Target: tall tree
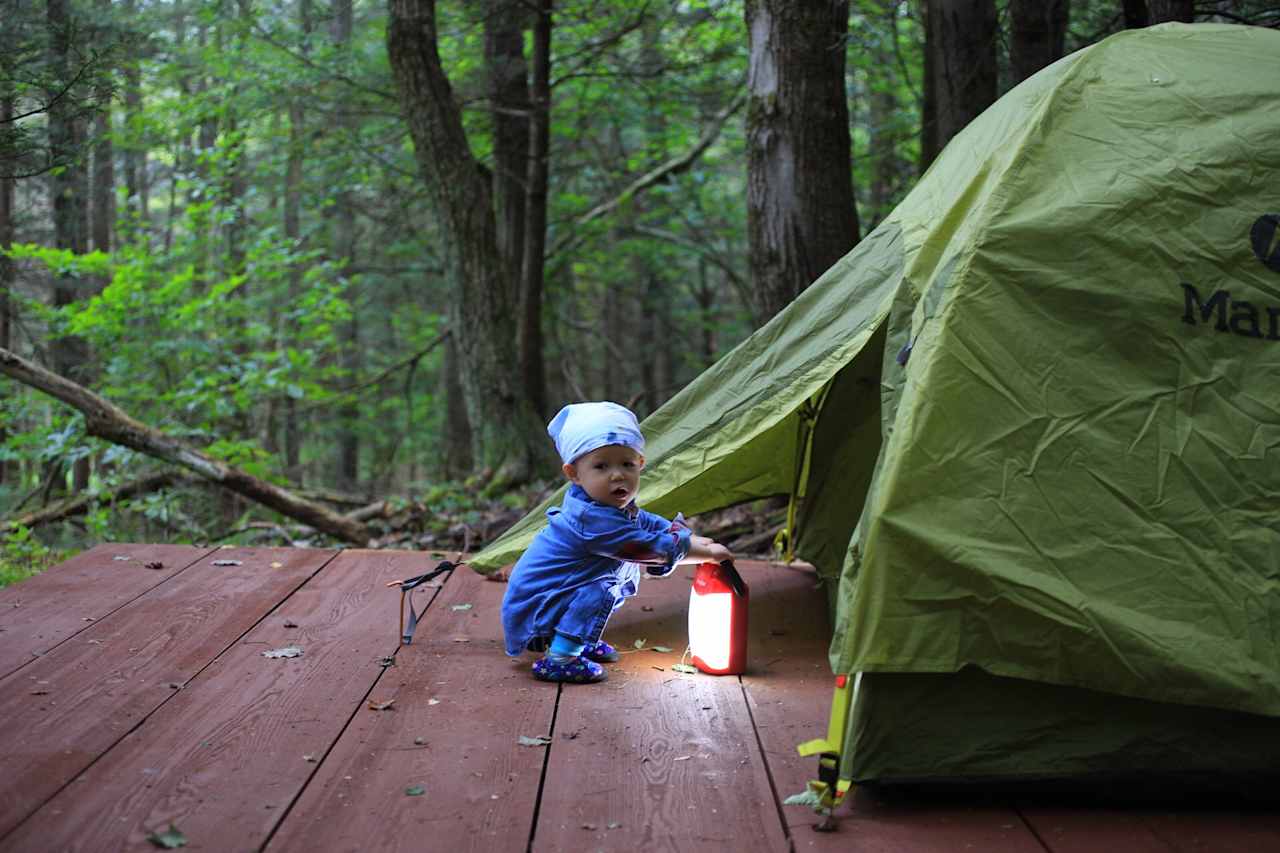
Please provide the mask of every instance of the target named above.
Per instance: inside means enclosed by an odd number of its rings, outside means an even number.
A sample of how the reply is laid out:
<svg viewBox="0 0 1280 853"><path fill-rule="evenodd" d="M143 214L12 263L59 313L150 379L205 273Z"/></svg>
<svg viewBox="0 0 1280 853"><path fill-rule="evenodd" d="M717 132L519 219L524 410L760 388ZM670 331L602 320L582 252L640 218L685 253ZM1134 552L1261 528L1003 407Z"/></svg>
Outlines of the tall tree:
<svg viewBox="0 0 1280 853"><path fill-rule="evenodd" d="M12 246L14 236L14 221L15 178L9 173L9 157L0 157L0 349L11 349L10 291L15 277L14 261L4 252ZM0 79L0 133L7 133L14 116L14 98L10 77L6 69ZM7 472L7 460L0 458L0 484L5 483ZM7 433L4 421L0 418L0 446L6 441Z"/></svg>
<svg viewBox="0 0 1280 853"><path fill-rule="evenodd" d="M1010 0L1009 8L1010 24L1010 64L1014 83L1020 82L1063 56L1065 39L1069 16L1069 0Z"/></svg>
<svg viewBox="0 0 1280 853"><path fill-rule="evenodd" d="M48 123L52 208L55 242L58 248L82 255L86 250L87 224L87 181L83 153L83 117L78 108L75 82L83 67L73 53L74 20L69 0L48 0L46 7L51 85L48 94ZM64 376L79 381L88 360L87 349L83 340L72 335L63 335L53 342L52 350L55 370ZM68 273L55 276L53 299L55 307L69 306L79 298L78 280ZM74 465L73 482L77 492L88 485L88 458L80 458Z"/></svg>
<svg viewBox="0 0 1280 853"><path fill-rule="evenodd" d="M1194 0L1149 0L1150 15L1152 24L1167 22L1178 22L1191 23L1194 19Z"/></svg>
<svg viewBox="0 0 1280 853"><path fill-rule="evenodd" d="M747 140L747 227L752 278L751 309L757 326L765 323L857 243L860 233L853 191L848 107L845 90L845 63L848 10L847 1L794 3L787 0L747 0L745 11L749 45Z"/></svg>
<svg viewBox="0 0 1280 853"><path fill-rule="evenodd" d="M125 205L127 214L124 226L126 234L146 233L148 213L147 151L145 145L133 137L132 130L141 124L143 109L140 62L139 56L134 52L124 57L122 66L124 115L125 126L130 129L128 141L123 146L123 177L125 188ZM124 7L125 20L132 32L139 27L135 0L126 0Z"/></svg>
<svg viewBox="0 0 1280 853"><path fill-rule="evenodd" d="M550 80L553 1L538 0L535 7L532 46L532 75L530 97L528 160L525 176L527 188L524 238L520 263L520 289L518 302L518 353L521 378L535 412L542 417L547 416L546 384L542 327L542 309L545 268L550 142L551 85Z"/></svg>
<svg viewBox="0 0 1280 853"><path fill-rule="evenodd" d="M359 279L354 274L357 241L356 214L353 195L348 187L341 185L338 189L333 207L333 233L331 239L336 260L345 284L345 296L351 308L350 317L343 329L343 363L349 376L357 377L362 367L360 340L360 309L357 283ZM360 444L358 431L360 408L353 394L340 413L339 446L337 480L341 489L354 491L359 481ZM339 67L346 75L351 73L352 59L351 42L354 10L352 0L334 0L330 36L339 58ZM342 99L337 106L336 122L339 133L344 140L355 140L355 124L353 115Z"/></svg>
<svg viewBox="0 0 1280 853"><path fill-rule="evenodd" d="M972 120L995 101L997 93L997 70L996 49L998 30L995 0L930 0L928 49L932 55L934 95L936 99L938 146L939 151Z"/></svg>
<svg viewBox="0 0 1280 853"><path fill-rule="evenodd" d="M290 251L300 253L304 246L301 224L304 150L307 136L307 118L304 93L290 90L288 101L288 146L286 158L283 210L283 230ZM294 395L285 394L282 401L284 466L287 479L294 484L302 484L301 449L301 434L297 401ZM311 0L298 0L298 20L301 39L301 53L304 61L309 61L310 39L314 24ZM289 267L287 293L289 304L297 304L303 295L303 266L296 261ZM285 351L291 343L292 326L282 317L277 329L278 346Z"/></svg>
<svg viewBox="0 0 1280 853"><path fill-rule="evenodd" d="M1150 16L1146 0L1122 0L1122 11L1125 27L1129 29L1143 28L1150 24Z"/></svg>
<svg viewBox="0 0 1280 853"><path fill-rule="evenodd" d="M415 150L417 164L450 245L454 284L451 294L450 325L457 343L475 464L493 472L493 484L528 480L548 462L542 425L513 365L517 364L514 315L508 298L511 269L497 248L497 230L490 179L472 154L449 80L442 69L437 46L438 34L434 0L391 0L387 35L388 53Z"/></svg>

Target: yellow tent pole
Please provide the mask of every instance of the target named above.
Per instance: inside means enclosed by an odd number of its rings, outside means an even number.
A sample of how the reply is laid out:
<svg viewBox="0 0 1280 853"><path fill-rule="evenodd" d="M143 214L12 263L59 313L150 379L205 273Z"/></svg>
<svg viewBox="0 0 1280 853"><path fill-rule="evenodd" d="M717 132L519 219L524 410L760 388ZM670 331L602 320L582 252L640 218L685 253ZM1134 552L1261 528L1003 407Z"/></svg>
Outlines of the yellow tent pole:
<svg viewBox="0 0 1280 853"><path fill-rule="evenodd" d="M829 381L812 397L805 400L797 411L799 421L797 443L799 450L796 467L789 498L785 526L775 539L775 550L782 552L783 562L789 563L794 560L794 544L797 538L796 519L799 498L804 496L811 465L813 440L816 433L816 423L831 387Z"/></svg>
<svg viewBox="0 0 1280 853"><path fill-rule="evenodd" d="M826 737L814 739L797 745L797 750L801 756L819 755L818 779L809 781L808 788L816 797L816 809L829 811L839 804L853 786L851 780L839 779L839 769L852 702L856 694L857 676L842 674L836 676L831 712Z"/></svg>

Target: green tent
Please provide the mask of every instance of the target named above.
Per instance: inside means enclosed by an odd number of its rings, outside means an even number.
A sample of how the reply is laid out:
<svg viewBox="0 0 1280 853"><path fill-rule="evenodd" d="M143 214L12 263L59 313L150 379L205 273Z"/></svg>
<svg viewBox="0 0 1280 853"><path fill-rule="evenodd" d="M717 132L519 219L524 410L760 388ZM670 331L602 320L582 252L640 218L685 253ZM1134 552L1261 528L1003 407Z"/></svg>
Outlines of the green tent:
<svg viewBox="0 0 1280 853"><path fill-rule="evenodd" d="M1185 778L1227 770L1267 772L1280 766L1280 294L1280 32L1239 26L1173 24L1122 33L1065 58L1013 89L955 138L894 213L787 308L645 421L650 456L640 502L656 512L693 514L769 495L793 495L792 545L828 579L835 630L829 658L834 673L856 674L825 746L838 753L841 779L867 781L1090 777L1167 771ZM543 523L544 505L477 557L479 567L512 562Z"/></svg>

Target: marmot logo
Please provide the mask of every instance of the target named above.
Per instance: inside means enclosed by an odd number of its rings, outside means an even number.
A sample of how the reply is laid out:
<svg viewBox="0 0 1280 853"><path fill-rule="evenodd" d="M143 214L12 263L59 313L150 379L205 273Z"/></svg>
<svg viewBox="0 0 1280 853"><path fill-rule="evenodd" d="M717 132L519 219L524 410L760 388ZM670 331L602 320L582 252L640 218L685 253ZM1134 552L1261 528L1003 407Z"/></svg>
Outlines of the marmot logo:
<svg viewBox="0 0 1280 853"><path fill-rule="evenodd" d="M1257 219L1251 229L1250 235L1253 251L1258 258L1266 267L1275 272L1280 273L1280 214L1264 214Z"/></svg>

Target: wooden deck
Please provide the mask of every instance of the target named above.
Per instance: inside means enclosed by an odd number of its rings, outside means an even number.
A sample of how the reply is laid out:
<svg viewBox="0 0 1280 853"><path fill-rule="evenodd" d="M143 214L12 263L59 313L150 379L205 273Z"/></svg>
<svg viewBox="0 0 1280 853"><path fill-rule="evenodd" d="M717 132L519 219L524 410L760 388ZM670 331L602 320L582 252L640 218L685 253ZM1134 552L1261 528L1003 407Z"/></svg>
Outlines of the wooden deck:
<svg viewBox="0 0 1280 853"><path fill-rule="evenodd" d="M533 681L526 661L503 655L498 611L504 588L464 568L416 598L430 605L412 646L397 644L398 593L384 584L428 570L438 558L426 553L105 545L0 593L0 851L155 850L147 836L176 826L190 850L761 851L1280 851L1280 817L1256 812L1091 809L991 800L885 800L859 790L833 833L816 833L812 811L780 802L803 788L816 762L796 756L795 743L824 733L830 695L824 601L807 572L759 564L742 566L752 589L751 669L742 678L679 674L670 668L684 650L688 570L650 582L612 620L607 637L627 652L603 685L558 687ZM300 646L301 657L270 659L263 651ZM519 736L551 738L544 746L522 746Z"/></svg>

